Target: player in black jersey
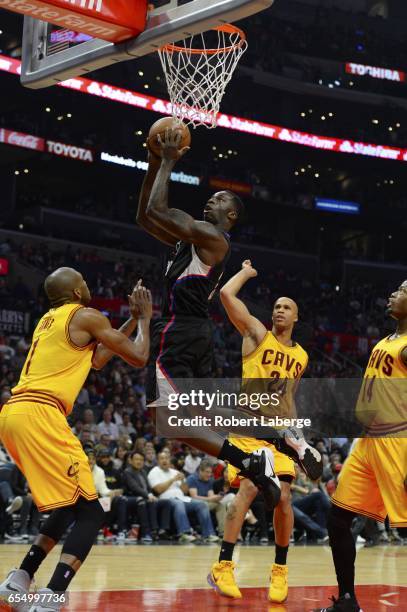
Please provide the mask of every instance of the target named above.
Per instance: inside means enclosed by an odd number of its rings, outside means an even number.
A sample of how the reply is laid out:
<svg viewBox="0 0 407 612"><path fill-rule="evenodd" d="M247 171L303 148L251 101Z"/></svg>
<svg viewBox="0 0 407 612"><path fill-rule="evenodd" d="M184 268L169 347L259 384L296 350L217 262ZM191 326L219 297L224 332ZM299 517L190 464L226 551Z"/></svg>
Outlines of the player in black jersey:
<svg viewBox="0 0 407 612"><path fill-rule="evenodd" d="M195 219L185 212L168 206L168 187L171 173L176 163L187 152L188 148L180 149L181 131L168 129L161 144L162 157L158 157L149 149L149 165L140 196L137 217L138 223L148 232L162 242L176 248L175 256L168 265L165 277L162 317L155 323L152 335L152 355L155 361L159 397L155 403L156 408L167 405L168 395L176 390L173 380L179 378L204 378L210 376L213 351L212 342L212 326L209 318L208 304L219 283L230 253L229 232L243 214L243 204L238 196L229 191L216 192L204 206L203 221ZM228 461L264 490L270 507L278 503L280 492L279 484L273 469L274 458L267 448L249 455L208 429L185 442L211 455ZM297 458L298 450L290 449ZM304 443L299 443L303 452Z"/></svg>

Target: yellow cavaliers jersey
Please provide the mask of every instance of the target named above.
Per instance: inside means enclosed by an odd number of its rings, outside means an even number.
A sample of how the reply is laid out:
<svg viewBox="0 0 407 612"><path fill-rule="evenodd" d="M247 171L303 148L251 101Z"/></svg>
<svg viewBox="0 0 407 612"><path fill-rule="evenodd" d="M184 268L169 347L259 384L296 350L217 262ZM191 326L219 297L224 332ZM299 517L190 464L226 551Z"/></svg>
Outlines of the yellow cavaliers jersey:
<svg viewBox="0 0 407 612"><path fill-rule="evenodd" d="M94 342L82 348L74 345L69 336L69 324L74 314L83 306L76 304L67 304L48 311L39 322L34 332L31 346L18 383L12 390L12 396L7 404L23 401L37 402L56 406L67 415L72 411L74 402L87 377L91 367L94 350L96 346Z"/></svg>
<svg viewBox="0 0 407 612"><path fill-rule="evenodd" d="M281 396L279 406L268 405L259 410L268 416L280 416L295 417L295 409L294 398L297 385L308 364L308 353L297 343L290 347L280 343L271 331L268 331L259 346L250 354L242 357L242 392L248 394L263 392L269 393L277 393Z"/></svg>
<svg viewBox="0 0 407 612"><path fill-rule="evenodd" d="M401 355L403 349L407 347L407 335L397 337L389 336L383 339L373 348L365 373L357 404L356 411L357 418L367 427L370 435L381 436L396 434L407 430L407 366L402 362Z"/></svg>

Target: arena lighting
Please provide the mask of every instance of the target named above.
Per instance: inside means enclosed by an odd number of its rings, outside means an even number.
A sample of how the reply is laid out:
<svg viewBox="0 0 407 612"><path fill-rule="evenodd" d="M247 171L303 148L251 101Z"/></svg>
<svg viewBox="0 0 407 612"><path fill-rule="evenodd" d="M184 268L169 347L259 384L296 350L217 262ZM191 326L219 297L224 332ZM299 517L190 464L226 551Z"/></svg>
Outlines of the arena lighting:
<svg viewBox="0 0 407 612"><path fill-rule="evenodd" d="M235 131L289 143L321 150L378 158L394 161L407 161L407 149L403 149L386 145L380 145L347 140L298 131L284 127L219 113L218 126ZM146 110L154 111L164 115L172 115L171 105L169 101L164 100L122 88L77 76L58 85L75 91L92 95L107 100L118 102ZM21 61L0 54L0 71L18 75L20 71Z"/></svg>
<svg viewBox="0 0 407 612"><path fill-rule="evenodd" d="M148 170L148 162L140 160L137 161L131 158L125 158L121 156L111 154L107 152L101 152L100 159L105 162L115 164L126 167L143 171ZM183 172L171 172L171 181L195 186L199 186L201 181L199 176L186 174Z"/></svg>
<svg viewBox="0 0 407 612"><path fill-rule="evenodd" d="M318 210L348 214L360 214L360 204L353 202L322 198L315 198L315 208Z"/></svg>

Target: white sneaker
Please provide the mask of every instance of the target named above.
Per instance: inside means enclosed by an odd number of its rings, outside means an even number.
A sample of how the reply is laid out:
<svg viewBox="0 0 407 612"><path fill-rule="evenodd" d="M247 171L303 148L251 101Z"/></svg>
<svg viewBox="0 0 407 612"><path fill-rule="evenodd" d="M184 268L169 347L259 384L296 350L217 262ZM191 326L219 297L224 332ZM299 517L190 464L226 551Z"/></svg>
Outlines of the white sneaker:
<svg viewBox="0 0 407 612"><path fill-rule="evenodd" d="M206 542L210 543L214 543L219 541L219 537L213 533L206 538L205 539Z"/></svg>
<svg viewBox="0 0 407 612"><path fill-rule="evenodd" d="M21 595L26 594L30 591L31 579L29 575L25 570L17 569L12 569L9 573L4 581L0 585L0 601L8 602L8 598L12 595L20 594ZM14 605L8 604L11 609L19 612L27 609L27 602L22 602Z"/></svg>
<svg viewBox="0 0 407 612"><path fill-rule="evenodd" d="M119 543L124 543L126 539L126 534L123 532L119 532L116 538L116 542Z"/></svg>
<svg viewBox="0 0 407 612"><path fill-rule="evenodd" d="M21 509L21 508L23 504L23 498L20 496L16 496L6 509L6 513L11 515Z"/></svg>
<svg viewBox="0 0 407 612"><path fill-rule="evenodd" d="M181 543L185 543L194 542L196 539L196 537L192 535L187 533L184 533L179 536L178 541Z"/></svg>
<svg viewBox="0 0 407 612"><path fill-rule="evenodd" d="M290 427L282 432L285 437L277 439L274 443L277 449L281 452L289 456L298 463L309 478L314 481L319 479L322 475L323 468L321 455L318 450L311 446L307 443L302 432L294 427Z"/></svg>
<svg viewBox="0 0 407 612"><path fill-rule="evenodd" d="M11 534L5 533L4 535L4 539L11 542L23 542L23 536L22 536L18 534Z"/></svg>
<svg viewBox="0 0 407 612"><path fill-rule="evenodd" d="M356 541L356 543L364 543L362 544L366 543L366 539L364 538L360 535L358 535Z"/></svg>
<svg viewBox="0 0 407 612"><path fill-rule="evenodd" d="M36 594L40 596L40 602L41 602L41 595L44 596L43 603L39 603L35 604L29 608L29 612L53 612L61 610L65 604L55 601L48 601L54 593L51 589L47 588L43 588L38 590Z"/></svg>

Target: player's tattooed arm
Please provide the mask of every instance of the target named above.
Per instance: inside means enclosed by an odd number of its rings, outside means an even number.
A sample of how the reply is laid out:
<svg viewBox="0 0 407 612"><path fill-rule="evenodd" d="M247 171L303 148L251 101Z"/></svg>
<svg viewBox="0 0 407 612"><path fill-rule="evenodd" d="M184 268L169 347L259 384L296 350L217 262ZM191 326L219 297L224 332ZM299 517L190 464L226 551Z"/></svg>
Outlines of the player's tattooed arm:
<svg viewBox="0 0 407 612"><path fill-rule="evenodd" d="M252 316L246 305L237 295L243 286L248 280L257 276L257 272L252 266L250 260L245 260L242 265L242 269L227 282L222 288L220 292L221 300L229 318L232 323L243 337L245 346L243 352L247 354L256 348L264 338L267 332L266 327L256 317Z"/></svg>
<svg viewBox="0 0 407 612"><path fill-rule="evenodd" d="M161 164L161 159L148 148L148 169L144 178L139 198L136 221L141 227L150 234L165 244L172 246L176 244L178 238L165 231L164 229L155 223L147 216L146 211L152 188ZM149 147L147 139L147 147Z"/></svg>
<svg viewBox="0 0 407 612"><path fill-rule="evenodd" d="M181 132L174 130L167 130L164 142L158 137L162 147L163 155L161 164L152 188L146 212L146 216L152 223L180 240L188 242L204 249L207 255L205 263L212 266L223 259L229 247L224 235L210 223L195 220L191 215L179 209L168 207L168 191L171 174L176 162L187 152L188 148L178 149L181 137Z"/></svg>
<svg viewBox="0 0 407 612"><path fill-rule="evenodd" d="M128 338L133 334L137 327L139 318L142 314L139 304L137 295L138 289L142 288L142 280L140 279L134 288L132 294L128 296L130 314L131 314L130 318L117 330ZM92 367L95 369L100 370L114 357L115 353L99 342L95 351L92 362Z"/></svg>

